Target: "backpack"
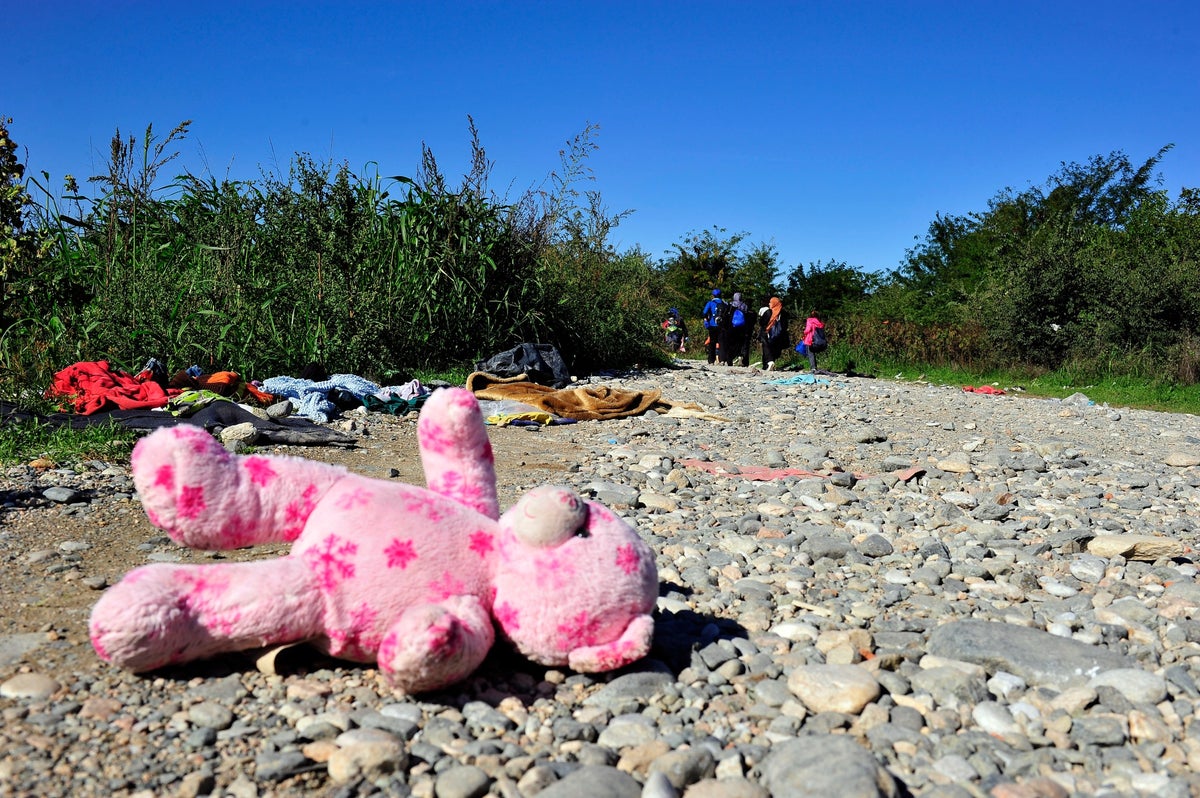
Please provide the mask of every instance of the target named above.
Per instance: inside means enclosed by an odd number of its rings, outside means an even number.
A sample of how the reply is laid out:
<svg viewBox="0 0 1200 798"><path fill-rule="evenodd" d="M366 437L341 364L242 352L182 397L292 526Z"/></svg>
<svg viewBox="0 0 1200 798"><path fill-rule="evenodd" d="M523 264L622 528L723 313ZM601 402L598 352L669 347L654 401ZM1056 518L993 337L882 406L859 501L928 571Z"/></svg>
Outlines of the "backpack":
<svg viewBox="0 0 1200 798"><path fill-rule="evenodd" d="M827 338L825 334L824 328L819 327L814 329L812 338L812 342L809 347L815 353L819 353L825 351L828 345Z"/></svg>
<svg viewBox="0 0 1200 798"><path fill-rule="evenodd" d="M787 332L786 323L782 315L775 325L765 331L765 339L774 346L784 340Z"/></svg>
<svg viewBox="0 0 1200 798"><path fill-rule="evenodd" d="M721 302L716 315L716 326L721 329L728 329L731 323L732 316L734 311L732 305L726 302Z"/></svg>
<svg viewBox="0 0 1200 798"><path fill-rule="evenodd" d="M746 317L741 308L734 308L731 317L731 325L736 328L743 327L746 323Z"/></svg>
<svg viewBox="0 0 1200 798"><path fill-rule="evenodd" d="M716 298L710 303L707 315L705 317L705 327L712 329L724 326L723 322L728 322L730 305L721 299Z"/></svg>

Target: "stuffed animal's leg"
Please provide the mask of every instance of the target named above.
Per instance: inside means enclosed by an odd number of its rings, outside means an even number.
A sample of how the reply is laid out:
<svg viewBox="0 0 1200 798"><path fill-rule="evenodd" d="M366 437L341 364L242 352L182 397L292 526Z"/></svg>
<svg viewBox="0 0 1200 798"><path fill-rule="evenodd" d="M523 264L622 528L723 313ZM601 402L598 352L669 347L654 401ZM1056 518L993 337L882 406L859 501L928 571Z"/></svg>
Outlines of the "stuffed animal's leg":
<svg viewBox="0 0 1200 798"><path fill-rule="evenodd" d="M492 620L478 599L472 596L459 596L438 604L427 604L409 608L390 628L379 649L378 662L381 671L391 686L408 693L418 693L442 687L463 679L477 668L485 658L494 640Z"/></svg>
<svg viewBox="0 0 1200 798"><path fill-rule="evenodd" d="M632 620L618 639L603 645L579 648L571 651L568 656L568 666L578 672L595 672L611 670L631 663L647 655L652 645L654 623L651 615L639 615Z"/></svg>
<svg viewBox="0 0 1200 798"><path fill-rule="evenodd" d="M228 549L270 542L294 541L319 498L347 472L339 467L298 458L230 455L208 432L189 424L158 431L138 442L132 457L132 476L149 519L177 541L195 548Z"/></svg>
<svg viewBox="0 0 1200 798"><path fill-rule="evenodd" d="M323 634L324 604L310 568L298 559L285 557L255 562L190 565L153 564L136 569L104 593L91 612L90 627L91 642L101 658L123 668L138 672L227 652L314 638Z"/></svg>
<svg viewBox="0 0 1200 798"><path fill-rule="evenodd" d="M499 503L496 490L493 453L477 400L471 392L457 388L444 388L435 391L422 408L418 425L420 453L428 488L494 519L499 518Z"/></svg>

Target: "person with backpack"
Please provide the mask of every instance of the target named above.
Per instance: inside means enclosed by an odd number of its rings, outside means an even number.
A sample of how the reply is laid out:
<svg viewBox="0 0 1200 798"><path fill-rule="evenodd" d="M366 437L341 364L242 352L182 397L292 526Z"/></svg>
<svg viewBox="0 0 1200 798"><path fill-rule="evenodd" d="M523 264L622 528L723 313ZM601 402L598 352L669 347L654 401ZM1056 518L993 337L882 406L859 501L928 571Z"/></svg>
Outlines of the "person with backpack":
<svg viewBox="0 0 1200 798"><path fill-rule="evenodd" d="M802 341L796 345L796 351L807 356L810 366L810 371L816 371L816 354L825 351L828 344L823 322L816 316L815 310L809 313L806 322Z"/></svg>
<svg viewBox="0 0 1200 798"><path fill-rule="evenodd" d="M707 302L702 311L703 323L707 334L706 347L707 362L711 365L716 361L718 343L720 337L721 317L727 307L727 303L721 298L721 289L717 288L712 290L712 298Z"/></svg>
<svg viewBox="0 0 1200 798"><path fill-rule="evenodd" d="M728 314L729 318L728 326L723 330L725 334L720 346L721 362L728 366L732 366L735 359L741 357L743 365L749 365L749 351L750 311L749 306L743 301L741 292L735 292L729 306Z"/></svg>
<svg viewBox="0 0 1200 798"><path fill-rule="evenodd" d="M768 312L759 316L766 319L762 329L762 338L763 360L766 370L773 370L776 361L789 343L788 325L789 321L788 315L784 310L782 300L777 297L771 297L768 304Z"/></svg>
<svg viewBox="0 0 1200 798"><path fill-rule="evenodd" d="M686 344L688 337L686 326L677 308L670 308L666 318L661 325L665 332L665 342L669 350L673 352L686 353Z"/></svg>

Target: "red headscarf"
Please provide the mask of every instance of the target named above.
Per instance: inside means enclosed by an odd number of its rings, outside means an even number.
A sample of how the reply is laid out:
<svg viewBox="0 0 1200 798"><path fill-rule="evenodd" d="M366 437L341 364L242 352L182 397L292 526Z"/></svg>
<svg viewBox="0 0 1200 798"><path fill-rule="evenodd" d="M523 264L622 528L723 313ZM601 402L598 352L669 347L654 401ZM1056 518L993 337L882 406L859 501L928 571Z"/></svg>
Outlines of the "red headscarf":
<svg viewBox="0 0 1200 798"><path fill-rule="evenodd" d="M768 304L771 311L771 316L765 330L769 330L778 322L783 308L781 300L777 297L771 297Z"/></svg>

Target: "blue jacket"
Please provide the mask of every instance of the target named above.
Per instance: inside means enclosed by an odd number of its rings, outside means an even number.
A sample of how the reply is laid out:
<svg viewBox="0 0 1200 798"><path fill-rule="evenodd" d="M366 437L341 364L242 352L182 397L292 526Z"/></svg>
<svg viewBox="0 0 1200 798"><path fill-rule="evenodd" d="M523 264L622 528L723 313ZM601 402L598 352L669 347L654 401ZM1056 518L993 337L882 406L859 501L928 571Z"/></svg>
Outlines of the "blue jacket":
<svg viewBox="0 0 1200 798"><path fill-rule="evenodd" d="M704 307L702 314L704 321L704 326L709 329L713 329L718 327L717 319L721 306L725 304L722 299L714 297Z"/></svg>

